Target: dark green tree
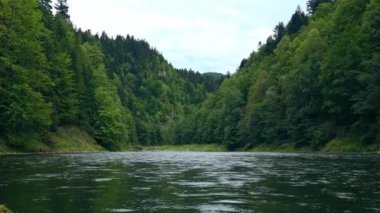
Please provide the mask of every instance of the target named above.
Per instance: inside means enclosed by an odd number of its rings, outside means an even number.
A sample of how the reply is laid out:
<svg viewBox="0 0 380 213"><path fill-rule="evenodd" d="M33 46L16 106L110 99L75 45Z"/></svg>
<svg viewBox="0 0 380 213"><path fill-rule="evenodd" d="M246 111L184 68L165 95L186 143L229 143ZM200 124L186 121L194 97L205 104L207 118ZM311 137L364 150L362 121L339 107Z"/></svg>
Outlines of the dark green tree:
<svg viewBox="0 0 380 213"><path fill-rule="evenodd" d="M11 145L24 147L29 143L40 140L47 134L49 126L51 122L50 116L52 111L51 104L47 102L43 94L47 92L52 84L47 74L47 60L44 54L40 41L45 36L43 27L41 21L41 13L37 10L38 6L37 1L23 0L16 1L8 0L1 1L0 26L0 113L0 121L1 137Z"/></svg>
<svg viewBox="0 0 380 213"><path fill-rule="evenodd" d="M285 27L283 23L284 22L281 22L277 25L276 26L274 30L274 38L277 43L279 43L282 38L286 33Z"/></svg>
<svg viewBox="0 0 380 213"><path fill-rule="evenodd" d="M306 15L301 9L298 5L296 12L292 15L292 16L286 27L286 32L288 35L292 35L299 32L301 28L307 24L308 19Z"/></svg>
<svg viewBox="0 0 380 213"><path fill-rule="evenodd" d="M59 16L61 16L68 20L70 19L69 11L69 7L67 3L67 0L58 0L57 3L56 3L54 8L56 9L56 14Z"/></svg>
<svg viewBox="0 0 380 213"><path fill-rule="evenodd" d="M52 1L50 0L39 0L39 4L41 9L43 13L50 14L52 14L52 9L53 9L52 5Z"/></svg>
<svg viewBox="0 0 380 213"><path fill-rule="evenodd" d="M325 3L335 3L336 0L308 0L307 3L307 11L311 14L313 14L316 10L320 4Z"/></svg>

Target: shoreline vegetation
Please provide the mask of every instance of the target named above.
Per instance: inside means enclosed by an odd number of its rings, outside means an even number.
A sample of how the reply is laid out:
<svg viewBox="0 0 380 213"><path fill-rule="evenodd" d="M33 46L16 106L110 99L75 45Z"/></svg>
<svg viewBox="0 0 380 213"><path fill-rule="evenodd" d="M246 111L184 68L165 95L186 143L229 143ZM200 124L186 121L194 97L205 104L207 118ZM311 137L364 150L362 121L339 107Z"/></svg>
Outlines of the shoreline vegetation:
<svg viewBox="0 0 380 213"><path fill-rule="evenodd" d="M296 143L274 144L258 144L232 150L226 145L216 144L192 144L147 146L139 145L131 145L123 147L119 150L112 150L116 151L126 152L131 151L188 151L211 152L285 152L309 152L338 153L380 153L380 144L375 144L367 145L357 141L341 139L334 139L322 147L315 149L311 147L297 147ZM79 128L74 126L68 126L64 127L59 127L56 132L51 134L49 138L49 142L39 142L27 143L29 147L22 147L12 148L0 143L0 154L33 154L42 153L51 154L74 153L88 153L103 152L110 151L97 144L95 140Z"/></svg>
<svg viewBox="0 0 380 213"><path fill-rule="evenodd" d="M0 213L11 213L13 212L4 205L0 205Z"/></svg>

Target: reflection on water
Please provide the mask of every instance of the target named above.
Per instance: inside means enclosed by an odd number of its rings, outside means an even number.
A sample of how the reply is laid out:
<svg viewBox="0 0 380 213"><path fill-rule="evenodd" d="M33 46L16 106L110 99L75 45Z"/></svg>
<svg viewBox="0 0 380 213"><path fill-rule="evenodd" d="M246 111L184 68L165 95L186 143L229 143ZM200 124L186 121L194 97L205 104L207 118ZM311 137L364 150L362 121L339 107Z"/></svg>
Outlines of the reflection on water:
<svg viewBox="0 0 380 213"><path fill-rule="evenodd" d="M4 203L16 212L133 212L137 211L166 212L380 212L380 156L372 155L333 155L311 154L227 153L167 152L138 152L136 153L104 153L92 154L0 156L0 203Z"/></svg>

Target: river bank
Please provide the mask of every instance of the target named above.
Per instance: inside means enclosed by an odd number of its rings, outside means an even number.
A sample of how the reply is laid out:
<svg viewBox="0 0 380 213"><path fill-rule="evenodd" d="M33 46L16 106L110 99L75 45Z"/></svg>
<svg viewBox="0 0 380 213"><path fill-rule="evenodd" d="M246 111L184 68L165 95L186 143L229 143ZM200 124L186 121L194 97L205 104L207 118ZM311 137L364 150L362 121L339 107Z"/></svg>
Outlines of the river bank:
<svg viewBox="0 0 380 213"><path fill-rule="evenodd" d="M233 151L244 152L313 152L336 153L380 153L380 144L376 144L366 145L359 142L351 141L347 141L335 139L328 143L324 146L315 150L311 147L297 147L296 144L291 143L278 145L272 144L262 144L254 146L247 148L240 148ZM138 149L148 151L186 151L221 152L226 152L230 151L226 145L210 144L185 144L183 145L169 145L141 147Z"/></svg>
<svg viewBox="0 0 380 213"><path fill-rule="evenodd" d="M227 152L229 151L227 146L225 145L211 144L184 144L182 145L172 145L152 146L145 146L139 147L142 149L140 150L151 151L190 151L209 152Z"/></svg>
<svg viewBox="0 0 380 213"><path fill-rule="evenodd" d="M4 205L0 205L0 213L11 213L13 212Z"/></svg>
<svg viewBox="0 0 380 213"><path fill-rule="evenodd" d="M57 132L51 134L49 143L35 142L30 143L21 148L11 148L0 142L0 154L11 154L34 153L77 153L100 152L105 152L109 150L97 144L95 140L86 133L75 127L65 127L63 128L59 128ZM312 147L300 147L293 143L281 144L261 144L254 146L237 149L233 151L244 152L315 152L338 153L349 153L353 152L362 153L380 153L380 144L375 143L367 145L353 140L334 139L324 146L314 150ZM186 151L209 152L229 152L228 145L212 144L183 144L181 145L167 145L153 146L131 145L123 147L120 151Z"/></svg>
<svg viewBox="0 0 380 213"><path fill-rule="evenodd" d="M97 142L84 131L77 127L73 126L66 126L64 127L59 127L56 132L50 133L47 142L30 140L32 141L16 146L8 146L0 142L0 153L5 154L30 153L59 153L82 152L98 152L107 151L106 149L96 143Z"/></svg>

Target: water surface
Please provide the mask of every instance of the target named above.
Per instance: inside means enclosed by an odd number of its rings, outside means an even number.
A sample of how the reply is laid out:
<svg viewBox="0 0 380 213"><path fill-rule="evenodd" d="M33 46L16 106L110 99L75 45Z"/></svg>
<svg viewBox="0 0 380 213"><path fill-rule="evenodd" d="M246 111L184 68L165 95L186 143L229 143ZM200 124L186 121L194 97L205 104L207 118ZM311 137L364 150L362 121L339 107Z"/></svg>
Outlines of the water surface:
<svg viewBox="0 0 380 213"><path fill-rule="evenodd" d="M5 204L16 212L42 213L47 212L246 212L380 212L380 156L372 155L287 154L265 153L210 153L188 152L138 152L136 153L107 153L85 154L0 156L0 203Z"/></svg>

